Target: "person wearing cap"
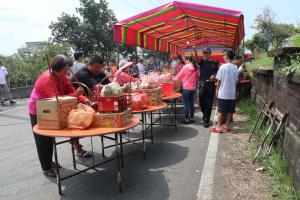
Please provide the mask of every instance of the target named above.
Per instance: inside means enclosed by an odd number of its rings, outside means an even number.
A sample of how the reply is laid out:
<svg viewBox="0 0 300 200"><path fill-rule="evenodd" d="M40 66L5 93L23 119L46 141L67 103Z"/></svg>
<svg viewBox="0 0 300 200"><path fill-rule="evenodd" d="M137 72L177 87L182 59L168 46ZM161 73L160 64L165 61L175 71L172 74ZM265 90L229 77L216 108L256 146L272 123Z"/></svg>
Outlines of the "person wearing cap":
<svg viewBox="0 0 300 200"><path fill-rule="evenodd" d="M218 69L218 62L211 61L210 58L211 54L211 50L208 48L203 49L203 55L201 59L199 58L196 50L194 46L194 53L198 63L199 69L200 67L199 88L198 94L199 100L199 104L203 115L202 119L204 124L204 127L208 128L210 125L210 119L212 110L212 106L215 94L215 77L217 73Z"/></svg>
<svg viewBox="0 0 300 200"><path fill-rule="evenodd" d="M82 95L83 89L81 88L75 89L67 76L67 73L72 64L65 56L61 55L57 55L51 60L50 64L51 72L47 70L40 75L36 81L30 97L28 101L28 110L31 122L32 128L37 124L37 117L36 102L41 99L50 98L56 96L54 95L61 96L67 95L77 97L79 102L87 104L91 104L90 103L89 99ZM52 162L53 150L53 139L50 137L43 136L33 132L34 137L36 145L38 156L41 166L44 175L50 177L55 177L56 173L54 163ZM79 140L75 140L73 144L79 157L87 157L91 156L88 152L83 149L79 142ZM53 80L56 90L56 94L52 86L52 82Z"/></svg>
<svg viewBox="0 0 300 200"><path fill-rule="evenodd" d="M80 82L86 85L90 90L94 91L95 88L94 87L100 83L104 85L109 84L110 82L107 77L105 73L106 72L103 72L104 67L104 63L101 57L97 55L95 55L90 59L89 64L78 71L75 75L79 82ZM71 81L73 82L71 83L76 83L76 81L75 77L72 77Z"/></svg>
<svg viewBox="0 0 300 200"><path fill-rule="evenodd" d="M119 63L119 70L117 71L113 80L113 82L116 82L121 86L125 85L126 83L135 82L141 79L137 78L134 78L130 73L129 67L132 66L133 63L132 62L128 62L124 60L121 60Z"/></svg>
<svg viewBox="0 0 300 200"><path fill-rule="evenodd" d="M82 61L83 63L84 52L82 51L76 51L74 52L74 56L75 62L73 64L72 68L71 68L74 74L76 74L79 70L85 66L84 62L83 64Z"/></svg>

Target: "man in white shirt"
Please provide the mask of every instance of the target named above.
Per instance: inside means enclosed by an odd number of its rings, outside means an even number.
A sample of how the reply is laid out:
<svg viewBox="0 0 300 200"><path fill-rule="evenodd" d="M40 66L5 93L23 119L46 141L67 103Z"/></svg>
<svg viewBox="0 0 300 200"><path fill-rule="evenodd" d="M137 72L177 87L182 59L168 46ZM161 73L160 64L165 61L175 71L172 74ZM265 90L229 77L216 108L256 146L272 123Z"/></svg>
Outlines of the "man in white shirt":
<svg viewBox="0 0 300 200"><path fill-rule="evenodd" d="M236 85L238 81L238 74L237 67L234 63L233 65L233 60L235 55L234 51L230 50L224 52L224 59L226 62L226 64L221 65L217 73L216 78L218 80L217 85L218 110L218 123L217 127L213 127L210 131L218 133L223 133L230 132L230 121L235 110L236 89ZM222 115L227 114L226 122L224 126L222 126Z"/></svg>
<svg viewBox="0 0 300 200"><path fill-rule="evenodd" d="M140 59L137 65L138 67L139 72L140 74L144 74L145 70L143 62L145 62L141 59Z"/></svg>
<svg viewBox="0 0 300 200"><path fill-rule="evenodd" d="M82 69L85 65L86 64L82 63L84 55L84 52L82 51L75 51L74 56L75 61L72 67L72 70L75 75L80 69Z"/></svg>
<svg viewBox="0 0 300 200"><path fill-rule="evenodd" d="M177 60L175 56L172 58L171 65L170 63L171 66L174 70L175 72L177 64Z"/></svg>
<svg viewBox="0 0 300 200"><path fill-rule="evenodd" d="M9 79L9 75L7 70L2 64L0 60L0 99L2 107L4 105L6 101L10 101L10 104L15 104L16 102L17 101L13 100L11 95L7 84Z"/></svg>

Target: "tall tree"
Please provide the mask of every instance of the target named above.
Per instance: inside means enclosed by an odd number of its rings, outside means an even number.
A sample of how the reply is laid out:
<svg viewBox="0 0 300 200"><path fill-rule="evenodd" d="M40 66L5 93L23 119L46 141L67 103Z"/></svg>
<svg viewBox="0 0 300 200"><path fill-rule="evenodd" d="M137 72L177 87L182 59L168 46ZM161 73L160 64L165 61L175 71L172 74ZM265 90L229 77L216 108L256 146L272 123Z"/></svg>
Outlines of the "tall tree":
<svg viewBox="0 0 300 200"><path fill-rule="evenodd" d="M275 48L282 47L285 43L286 39L293 35L295 30L293 24L276 23L275 19L275 15L269 7L265 7L262 14L258 15L255 20L256 24L254 28L266 38L270 46L270 47Z"/></svg>
<svg viewBox="0 0 300 200"><path fill-rule="evenodd" d="M113 37L113 25L116 21L116 18L112 10L108 8L108 3L104 0L100 0L98 4L95 0L80 0L80 7L76 9L76 10L80 17L75 16L64 13L59 17L57 22L52 22L49 27L51 30L54 41L61 42L67 42L73 45L78 49L82 50L88 55L96 54L101 54L105 59L110 58L113 51L115 47Z"/></svg>

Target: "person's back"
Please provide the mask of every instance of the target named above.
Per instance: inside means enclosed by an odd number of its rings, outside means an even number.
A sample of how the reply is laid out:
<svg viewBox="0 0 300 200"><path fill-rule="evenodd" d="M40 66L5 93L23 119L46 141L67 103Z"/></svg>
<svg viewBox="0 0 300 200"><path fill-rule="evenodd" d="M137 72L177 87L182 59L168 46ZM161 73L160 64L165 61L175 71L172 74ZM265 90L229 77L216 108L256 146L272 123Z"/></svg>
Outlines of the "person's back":
<svg viewBox="0 0 300 200"><path fill-rule="evenodd" d="M217 79L221 81L221 83L218 94L218 98L221 99L235 99L236 95L236 86L238 79L238 74L237 67L235 64L229 63L228 63L221 65L221 66L217 75Z"/></svg>
<svg viewBox="0 0 300 200"><path fill-rule="evenodd" d="M183 93L184 111L184 116L185 116L182 122L185 123L192 123L195 121L194 116L194 106L195 100L194 96L196 91L196 84L199 77L199 75L197 67L196 62L193 57L189 56L185 59L186 64L180 72L174 79L176 81L181 81L183 86L182 95Z"/></svg>
<svg viewBox="0 0 300 200"><path fill-rule="evenodd" d="M195 90L196 88L196 84L199 77L199 73L197 69L194 68L193 64L189 63L189 64L184 65L178 75L177 74L178 80L182 81L183 89L188 90Z"/></svg>
<svg viewBox="0 0 300 200"><path fill-rule="evenodd" d="M80 69L81 69L86 65L83 63L81 63L83 59L84 54L83 51L76 51L74 54L75 61L72 67L72 70L75 75Z"/></svg>
<svg viewBox="0 0 300 200"><path fill-rule="evenodd" d="M211 131L214 132L219 133L223 133L230 132L230 120L232 119L233 113L235 113L236 86L238 79L238 74L237 67L234 63L233 65L233 61L235 54L236 53L232 50L226 50L223 55L226 62L226 64L221 65L221 66L218 71L216 77L217 81L218 111L218 122L217 126L212 128ZM223 118L226 114L226 122L224 125L222 124Z"/></svg>
<svg viewBox="0 0 300 200"><path fill-rule="evenodd" d="M72 67L72 70L75 75L78 71L84 67L85 67L85 64L75 61Z"/></svg>

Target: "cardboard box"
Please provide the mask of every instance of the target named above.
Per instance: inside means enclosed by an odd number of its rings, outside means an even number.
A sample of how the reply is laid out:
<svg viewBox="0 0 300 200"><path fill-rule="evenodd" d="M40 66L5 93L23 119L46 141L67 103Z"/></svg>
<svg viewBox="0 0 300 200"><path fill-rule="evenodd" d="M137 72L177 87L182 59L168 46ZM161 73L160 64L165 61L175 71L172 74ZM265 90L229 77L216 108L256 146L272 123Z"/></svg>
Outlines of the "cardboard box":
<svg viewBox="0 0 300 200"><path fill-rule="evenodd" d="M143 92L147 93L148 103L148 105L153 106L157 106L161 104L162 102L162 91L161 87L157 87L159 88L151 89L142 89Z"/></svg>
<svg viewBox="0 0 300 200"><path fill-rule="evenodd" d="M57 102L55 97L53 98L49 98L41 100L36 101L37 107L37 119L38 127L41 129L55 129L53 130L63 129L67 127L67 119L69 114L71 110L76 109L78 104L77 99L76 97L67 96L63 96L58 98L59 101Z"/></svg>
<svg viewBox="0 0 300 200"><path fill-rule="evenodd" d="M132 117L131 111L132 110L128 109L127 110L121 113L109 113L111 114L105 113L98 113L94 114L94 116L92 126L95 127L104 127L117 128L126 126L131 121Z"/></svg>

